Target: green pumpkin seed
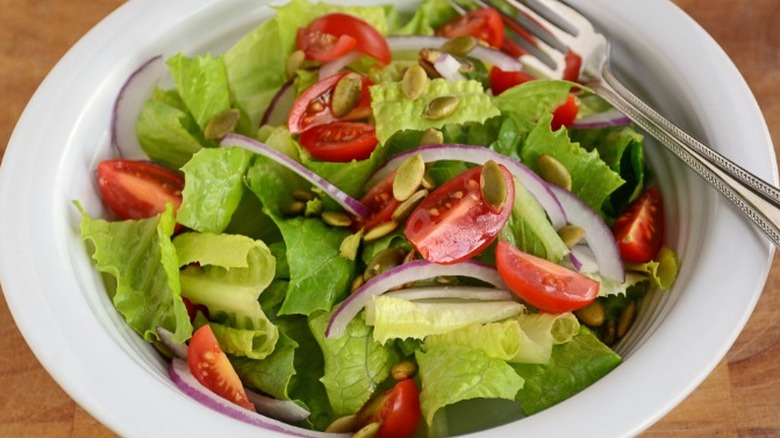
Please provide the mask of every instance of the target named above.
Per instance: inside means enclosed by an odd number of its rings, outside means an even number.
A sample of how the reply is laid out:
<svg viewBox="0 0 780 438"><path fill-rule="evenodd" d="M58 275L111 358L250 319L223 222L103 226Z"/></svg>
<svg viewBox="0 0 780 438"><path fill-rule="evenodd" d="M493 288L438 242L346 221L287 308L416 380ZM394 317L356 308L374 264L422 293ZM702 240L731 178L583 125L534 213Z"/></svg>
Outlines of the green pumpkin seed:
<svg viewBox="0 0 780 438"><path fill-rule="evenodd" d="M407 199L399 204L393 212L392 216L392 220L399 223L406 219L423 199L427 196L429 192L425 188L417 191Z"/></svg>
<svg viewBox="0 0 780 438"><path fill-rule="evenodd" d="M358 426L357 421L357 415L348 415L346 416L340 417L335 420L326 428L325 432L334 433L350 433Z"/></svg>
<svg viewBox="0 0 780 438"><path fill-rule="evenodd" d="M421 184L423 188L429 191L433 191L436 187L436 183L432 176L426 172L424 176Z"/></svg>
<svg viewBox="0 0 780 438"><path fill-rule="evenodd" d="M616 340L616 324L614 320L607 321L603 330L600 337L602 341L605 345L609 346L613 345Z"/></svg>
<svg viewBox="0 0 780 438"><path fill-rule="evenodd" d="M381 425L381 422L372 422L362 428L355 433L351 438L374 438L377 434Z"/></svg>
<svg viewBox="0 0 780 438"><path fill-rule="evenodd" d="M362 237L365 242L370 242L381 238L393 232L397 228L398 224L394 221L390 221L382 223L376 226L370 230Z"/></svg>
<svg viewBox="0 0 780 438"><path fill-rule="evenodd" d="M568 248L571 248L581 241L585 237L585 232L584 228L574 225L567 225L556 231L564 243Z"/></svg>
<svg viewBox="0 0 780 438"><path fill-rule="evenodd" d="M447 95L449 96L440 96L435 98L430 101L424 110L422 116L427 119L432 120L438 120L443 119L453 114L459 106L460 100L457 96Z"/></svg>
<svg viewBox="0 0 780 438"><path fill-rule="evenodd" d="M345 115L354 108L360 99L362 87L362 79L357 74L349 73L340 79L334 88L331 100L331 112L337 117L341 117Z"/></svg>
<svg viewBox="0 0 780 438"><path fill-rule="evenodd" d="M352 223L351 217L347 214L343 212L333 211L324 211L321 215L322 220L328 225L335 227L349 227Z"/></svg>
<svg viewBox="0 0 780 438"><path fill-rule="evenodd" d="M365 282L363 276L356 276L351 285L351 292L355 292L356 291L361 287L362 287Z"/></svg>
<svg viewBox="0 0 780 438"><path fill-rule="evenodd" d="M405 96L411 100L415 100L420 97L427 87L429 80L428 76L424 68L418 64L414 64L407 69L403 76L401 83L402 90Z"/></svg>
<svg viewBox="0 0 780 438"><path fill-rule="evenodd" d="M224 135L234 131L240 118L240 113L238 109L229 109L215 116L209 121L204 129L204 137L208 140L216 140L221 139Z"/></svg>
<svg viewBox="0 0 780 438"><path fill-rule="evenodd" d="M301 68L305 61L305 53L301 50L295 50L288 58L286 64L286 74L288 78L292 78L296 74L297 70Z"/></svg>
<svg viewBox="0 0 780 438"><path fill-rule="evenodd" d="M369 262L362 278L366 281L380 274L401 264L406 254L404 250L400 248L386 248L386 249L379 251Z"/></svg>
<svg viewBox="0 0 780 438"><path fill-rule="evenodd" d="M581 322L586 325L592 327L600 327L605 321L606 317L603 305L599 300L595 300L583 308L574 311L574 313Z"/></svg>
<svg viewBox="0 0 780 438"><path fill-rule="evenodd" d="M418 367L415 361L408 359L404 359L395 364L391 369L391 374L393 378L397 381L402 381L413 377L417 373Z"/></svg>
<svg viewBox="0 0 780 438"><path fill-rule="evenodd" d="M425 163L421 154L415 154L402 162L397 171L393 181L393 196L399 201L403 202L413 195L417 190L421 183L425 173Z"/></svg>
<svg viewBox="0 0 780 438"><path fill-rule="evenodd" d="M443 133L439 130L434 128L427 128L423 133L420 139L419 145L442 144L444 141L444 137Z"/></svg>
<svg viewBox="0 0 780 438"><path fill-rule="evenodd" d="M627 333L633 322L636 314L636 306L635 301L631 301L623 310L620 315L618 321L616 331L617 338L621 338Z"/></svg>
<svg viewBox="0 0 780 438"><path fill-rule="evenodd" d="M300 215L304 213L306 209L306 203L299 201L295 201L282 208L282 213L288 216L295 216Z"/></svg>
<svg viewBox="0 0 780 438"><path fill-rule="evenodd" d="M454 56L467 56L478 44L478 40L472 36L468 35L459 35L461 36L456 36L450 39L442 45L441 50Z"/></svg>
<svg viewBox="0 0 780 438"><path fill-rule="evenodd" d="M540 175L545 181L563 188L568 191L570 191L572 187L572 182L571 175L567 168L559 161L550 155L544 154L539 157L538 166Z"/></svg>
<svg viewBox="0 0 780 438"><path fill-rule="evenodd" d="M443 55L442 51L436 49L426 48L422 48L419 53L419 59L431 65L435 64L436 61Z"/></svg>
<svg viewBox="0 0 780 438"><path fill-rule="evenodd" d="M316 196L311 192L305 190L295 189L292 194L293 198L299 201L306 202L313 200Z"/></svg>
<svg viewBox="0 0 780 438"><path fill-rule="evenodd" d="M480 175L480 188L482 196L485 201L490 208L495 211L500 211L506 202L508 195L508 189L505 177L503 172L497 163L492 160L490 160L483 165Z"/></svg>

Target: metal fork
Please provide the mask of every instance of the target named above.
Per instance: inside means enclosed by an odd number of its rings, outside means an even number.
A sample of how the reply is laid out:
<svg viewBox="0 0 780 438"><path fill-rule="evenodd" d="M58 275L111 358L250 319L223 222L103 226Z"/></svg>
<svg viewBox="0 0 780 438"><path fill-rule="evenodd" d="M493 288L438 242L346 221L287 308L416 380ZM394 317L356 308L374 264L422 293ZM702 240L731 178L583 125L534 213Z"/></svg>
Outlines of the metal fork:
<svg viewBox="0 0 780 438"><path fill-rule="evenodd" d="M581 58L579 81L620 111L661 143L725 197L739 208L776 246L780 248L780 190L746 170L697 140L665 118L626 88L613 74L609 60L609 44L605 37L596 31L588 19L572 8L558 0L503 0L516 12L510 15L501 12L507 29L515 30L516 40L526 52L519 58L526 68L542 76L553 78L561 78L567 63L567 54L570 63L572 52ZM493 7L502 10L495 0L474 0L480 7ZM466 12L458 5L459 12Z"/></svg>

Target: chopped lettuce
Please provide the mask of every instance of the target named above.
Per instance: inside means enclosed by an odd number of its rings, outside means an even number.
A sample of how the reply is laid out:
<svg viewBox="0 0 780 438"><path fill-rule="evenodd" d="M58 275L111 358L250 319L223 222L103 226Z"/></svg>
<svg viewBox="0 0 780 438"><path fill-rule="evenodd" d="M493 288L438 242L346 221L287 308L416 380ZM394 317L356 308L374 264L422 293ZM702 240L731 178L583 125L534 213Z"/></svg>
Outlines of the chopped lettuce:
<svg viewBox="0 0 780 438"><path fill-rule="evenodd" d="M213 57L207 54L192 58L187 57L180 53L168 59L167 63L177 89L183 101L202 131L213 117L229 109L231 105L227 78L224 61L219 57Z"/></svg>

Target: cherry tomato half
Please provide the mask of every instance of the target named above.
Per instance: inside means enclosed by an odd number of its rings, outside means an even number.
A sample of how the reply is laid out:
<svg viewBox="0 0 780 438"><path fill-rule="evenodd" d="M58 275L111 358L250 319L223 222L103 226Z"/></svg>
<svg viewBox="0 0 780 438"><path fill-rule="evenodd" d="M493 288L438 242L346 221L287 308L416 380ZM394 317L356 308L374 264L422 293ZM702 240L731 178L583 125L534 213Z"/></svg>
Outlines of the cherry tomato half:
<svg viewBox="0 0 780 438"><path fill-rule="evenodd" d="M369 209L369 215L367 219L361 223L355 223L359 230L361 226L366 232L378 225L385 222L390 221L393 213L401 203L394 197L392 187L396 172L393 172L370 189L359 201Z"/></svg>
<svg viewBox="0 0 780 438"><path fill-rule="evenodd" d="M251 411L255 411L255 407L249 400L239 378L224 352L222 350L210 326L206 324L197 329L190 340L188 349L187 358L190 371L199 382L221 397Z"/></svg>
<svg viewBox="0 0 780 438"><path fill-rule="evenodd" d="M366 123L350 122L334 122L329 124L319 125L308 129L302 133L299 139L300 144L313 156L319 160L335 162L348 162L352 160L363 160L369 157L375 148L378 141L374 126Z"/></svg>
<svg viewBox="0 0 780 438"><path fill-rule="evenodd" d="M563 126L570 127L575 121L579 108L579 104L574 95L569 94L566 101L553 111L553 118L551 122L551 127L554 131L559 129Z"/></svg>
<svg viewBox="0 0 780 438"><path fill-rule="evenodd" d="M421 412L419 400L419 392L413 379L405 379L395 384L393 388L366 403L357 414L356 424L359 428L374 422L380 422L381 425L375 438L407 438L414 435L421 417Z"/></svg>
<svg viewBox="0 0 780 438"><path fill-rule="evenodd" d="M405 234L411 243L426 260L443 264L452 264L470 258L493 242L508 221L514 202L514 181L510 171L499 165L504 176L507 188L507 198L502 208L497 212L483 199L480 185L481 165L470 169L443 184L424 199L408 218L405 228Z"/></svg>
<svg viewBox="0 0 780 438"><path fill-rule="evenodd" d="M295 101L288 117L288 128L291 134L296 135L312 127L337 121L359 120L369 117L371 113L369 86L373 84L366 76L351 72L342 72L324 78L303 92ZM331 110L331 101L334 89L340 80L348 74L357 75L361 78L362 86L360 96L353 109L343 116L338 118Z"/></svg>
<svg viewBox="0 0 780 438"><path fill-rule="evenodd" d="M496 263L499 274L512 292L529 304L545 312L556 314L575 310L585 306L594 300L598 296L600 285L597 281L547 260L526 253L521 251L508 242L500 240L496 247Z"/></svg>
<svg viewBox="0 0 780 438"><path fill-rule="evenodd" d="M527 72L523 71L505 71L495 66L493 66L490 71L489 78L492 94L496 96L508 89L526 82L536 79L534 76Z"/></svg>
<svg viewBox="0 0 780 438"><path fill-rule="evenodd" d="M111 210L121 219L140 219L152 217L164 211L168 202L172 203L177 210L182 201L182 191L184 187L184 179L178 174L168 169L149 162L120 159L110 159L99 163L97 171L98 185L103 199Z"/></svg>
<svg viewBox="0 0 780 438"><path fill-rule="evenodd" d="M490 8L480 8L454 18L436 31L437 35L449 37L465 35L470 35L483 41L495 48L501 48L504 40L504 31L502 19L500 14L496 9Z"/></svg>
<svg viewBox="0 0 780 438"><path fill-rule="evenodd" d="M662 204L660 194L656 186L652 186L643 195L632 202L629 207L617 220L613 226L613 232L622 258L627 262L643 263L653 260L658 254L662 245L664 228Z"/></svg>
<svg viewBox="0 0 780 438"><path fill-rule="evenodd" d="M370 24L354 16L342 13L330 13L317 18L306 28L298 34L297 47L305 53L308 59L324 62L333 60L353 49L358 51L377 60L384 65L389 64L391 60L391 53L387 42L382 34Z"/></svg>

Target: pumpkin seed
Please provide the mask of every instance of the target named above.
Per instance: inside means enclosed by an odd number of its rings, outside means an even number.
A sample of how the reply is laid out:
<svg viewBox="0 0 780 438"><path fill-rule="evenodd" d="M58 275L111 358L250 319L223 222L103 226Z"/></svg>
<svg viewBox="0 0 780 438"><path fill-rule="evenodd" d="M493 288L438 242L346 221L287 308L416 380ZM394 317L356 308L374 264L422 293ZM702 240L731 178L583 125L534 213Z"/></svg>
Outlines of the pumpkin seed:
<svg viewBox="0 0 780 438"><path fill-rule="evenodd" d="M407 380L405 379L412 378L417 373L418 367L415 361L407 358L402 360L394 365L391 369L391 374L393 378L397 381Z"/></svg>
<svg viewBox="0 0 780 438"><path fill-rule="evenodd" d="M441 50L454 56L467 56L478 44L478 40L472 36L468 35L459 35L461 36L456 36L450 39L442 45Z"/></svg>
<svg viewBox="0 0 780 438"><path fill-rule="evenodd" d="M304 213L306 209L306 203L299 201L295 201L282 208L282 213L289 216L295 216L300 215Z"/></svg>
<svg viewBox="0 0 780 438"><path fill-rule="evenodd" d="M482 196L485 201L490 208L495 211L500 211L506 202L508 195L508 189L505 177L503 172L497 163L492 160L490 160L483 165L480 175L480 188Z"/></svg>
<svg viewBox="0 0 780 438"><path fill-rule="evenodd" d="M411 196L397 206L392 215L392 220L396 222L401 222L408 217L421 201L427 196L429 192L425 188L417 191Z"/></svg>
<svg viewBox="0 0 780 438"><path fill-rule="evenodd" d="M421 183L425 173L425 163L421 154L415 154L402 162L397 171L393 181L393 195L395 199L402 202L406 200L416 192Z"/></svg>
<svg viewBox="0 0 780 438"><path fill-rule="evenodd" d="M335 420L326 428L325 432L336 433L350 433L358 426L357 421L357 415L349 415L340 417Z"/></svg>
<svg viewBox="0 0 780 438"><path fill-rule="evenodd" d="M567 225L556 231L564 243L568 248L571 248L581 241L585 237L585 232L584 228L574 225Z"/></svg>
<svg viewBox="0 0 780 438"><path fill-rule="evenodd" d="M356 73L349 73L340 79L334 88L331 100L331 112L337 117L341 117L345 115L354 108L360 99L362 87L362 80Z"/></svg>
<svg viewBox="0 0 780 438"><path fill-rule="evenodd" d="M292 78L296 74L297 70L301 68L305 61L305 53L301 50L295 50L288 58L286 64L286 74L288 78Z"/></svg>
<svg viewBox="0 0 780 438"><path fill-rule="evenodd" d="M394 221L390 221L382 223L376 226L370 230L362 237L365 242L370 242L381 238L391 233L397 228L398 224Z"/></svg>
<svg viewBox="0 0 780 438"><path fill-rule="evenodd" d="M568 191L571 191L572 185L571 175L567 168L559 161L550 155L544 154L539 157L538 165L540 176L546 181L552 184L558 185Z"/></svg>
<svg viewBox="0 0 780 438"><path fill-rule="evenodd" d="M335 227L348 227L352 224L352 220L350 216L345 213L336 211L324 211L321 215L322 220L328 225Z"/></svg>
<svg viewBox="0 0 780 438"><path fill-rule="evenodd" d="M365 281L362 275L360 276L356 276L351 285L351 292L355 292L356 291L361 287L362 287L365 282Z"/></svg>
<svg viewBox="0 0 780 438"><path fill-rule="evenodd" d="M592 327L599 327L605 322L606 317L603 305L599 300L595 300L586 306L580 309L574 311L574 313L581 322L586 325Z"/></svg>
<svg viewBox="0 0 780 438"><path fill-rule="evenodd" d="M601 334L601 338L602 342L608 346L611 346L616 340L616 325L614 320L608 320Z"/></svg>
<svg viewBox="0 0 780 438"><path fill-rule="evenodd" d="M312 200L316 197L315 196L314 194L308 191L305 190L295 189L292 194L293 198L299 201L307 202Z"/></svg>
<svg viewBox="0 0 780 438"><path fill-rule="evenodd" d="M428 63L432 66L443 54L440 50L429 48L422 48L419 53L419 59Z"/></svg>
<svg viewBox="0 0 780 438"><path fill-rule="evenodd" d="M215 116L209 121L204 129L204 137L208 140L216 140L221 139L224 135L234 131L238 123L240 117L240 113L238 109L231 108L222 112Z"/></svg>
<svg viewBox="0 0 780 438"><path fill-rule="evenodd" d="M432 176L426 172L421 183L422 187L427 190L430 191L434 190L436 187L436 183Z"/></svg>
<svg viewBox="0 0 780 438"><path fill-rule="evenodd" d="M403 76L401 83L402 90L405 96L411 100L415 100L420 97L427 87L429 80L428 76L424 68L418 64L414 64L407 69Z"/></svg>
<svg viewBox="0 0 780 438"><path fill-rule="evenodd" d="M469 74L475 72L476 68L475 63L468 59L462 59L460 60L459 60L461 65L458 69L458 72L462 74Z"/></svg>
<svg viewBox="0 0 780 438"><path fill-rule="evenodd" d="M618 321L617 325L616 334L618 338L622 338L628 331L632 324L634 320L636 312L636 306L635 301L631 301L623 310L620 315Z"/></svg>
<svg viewBox="0 0 780 438"><path fill-rule="evenodd" d="M420 139L419 143L420 145L437 144L442 144L444 141L444 137L443 133L439 130L434 128L427 128L423 133Z"/></svg>
<svg viewBox="0 0 780 438"><path fill-rule="evenodd" d="M400 248L386 248L386 249L379 251L369 262L363 276L364 281L367 281L380 274L401 264L406 254L404 250Z"/></svg>
<svg viewBox="0 0 780 438"><path fill-rule="evenodd" d="M355 433L351 438L374 438L377 434L381 424L380 422L372 422L362 428Z"/></svg>
<svg viewBox="0 0 780 438"><path fill-rule="evenodd" d="M440 96L435 98L430 101L424 110L422 116L427 119L432 120L439 120L447 117L453 114L459 106L460 100L457 96L448 95L446 96Z"/></svg>

